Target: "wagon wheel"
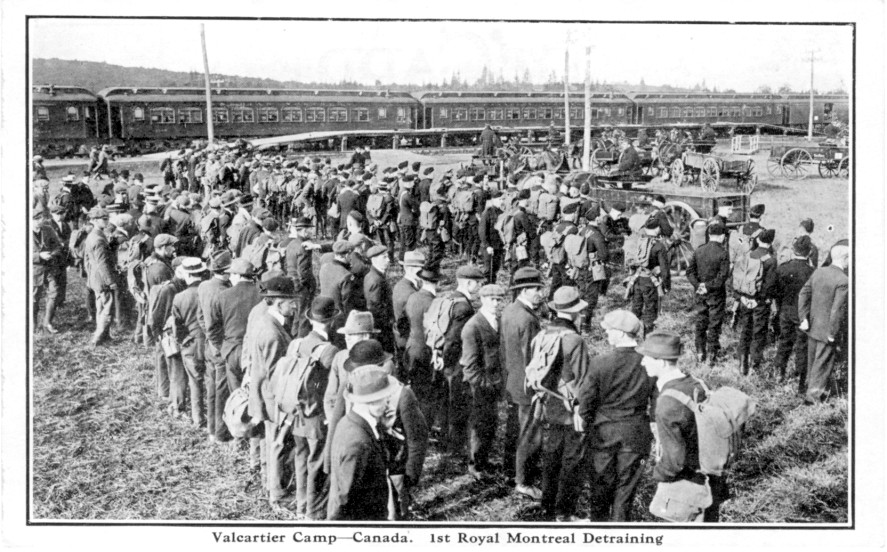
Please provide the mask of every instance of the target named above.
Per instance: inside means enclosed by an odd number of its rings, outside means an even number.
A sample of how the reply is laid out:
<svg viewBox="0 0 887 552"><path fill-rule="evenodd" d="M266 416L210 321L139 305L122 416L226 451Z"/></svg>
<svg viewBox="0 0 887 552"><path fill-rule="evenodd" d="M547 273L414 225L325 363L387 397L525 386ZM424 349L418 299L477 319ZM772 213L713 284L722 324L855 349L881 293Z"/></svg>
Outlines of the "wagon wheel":
<svg viewBox="0 0 887 552"><path fill-rule="evenodd" d="M519 149L519 155L526 156L533 156L533 152L529 147L525 146L524 146Z"/></svg>
<svg viewBox="0 0 887 552"><path fill-rule="evenodd" d="M704 161L699 174L700 183L703 190L713 192L717 191L720 177L720 170L717 161L711 158L706 158Z"/></svg>
<svg viewBox="0 0 887 552"><path fill-rule="evenodd" d="M838 169L838 176L845 179L849 178L850 166L850 158L846 156L840 163Z"/></svg>
<svg viewBox="0 0 887 552"><path fill-rule="evenodd" d="M831 178L837 176L839 171L838 172L839 163L834 160L821 160L818 165L818 169L819 173L822 178Z"/></svg>
<svg viewBox="0 0 887 552"><path fill-rule="evenodd" d="M785 177L784 172L780 157L769 157L767 161L767 168L768 174L772 177L776 178L781 177Z"/></svg>
<svg viewBox="0 0 887 552"><path fill-rule="evenodd" d="M590 167L593 174L598 175L603 175L607 173L608 163L609 160L599 160L598 157L599 153L607 152L604 148L597 148L591 153L590 160Z"/></svg>
<svg viewBox="0 0 887 552"><path fill-rule="evenodd" d="M747 166L745 173L738 176L737 180L740 190L744 193L751 194L757 185L758 178L754 169L755 165L753 159L748 159Z"/></svg>
<svg viewBox="0 0 887 552"><path fill-rule="evenodd" d="M692 258L694 249L690 243L690 228L692 221L699 217L695 210L684 202L676 201L668 201L665 206L664 210L674 231L669 249L669 254L671 269L678 274L684 274Z"/></svg>
<svg viewBox="0 0 887 552"><path fill-rule="evenodd" d="M796 180L806 176L806 165L812 163L812 156L806 149L800 148L793 148L785 153L781 160L784 174L789 180Z"/></svg>
<svg viewBox="0 0 887 552"><path fill-rule="evenodd" d="M676 186L680 187L684 185L685 171L685 167L683 161L680 159L675 159L670 166L670 171L673 182Z"/></svg>

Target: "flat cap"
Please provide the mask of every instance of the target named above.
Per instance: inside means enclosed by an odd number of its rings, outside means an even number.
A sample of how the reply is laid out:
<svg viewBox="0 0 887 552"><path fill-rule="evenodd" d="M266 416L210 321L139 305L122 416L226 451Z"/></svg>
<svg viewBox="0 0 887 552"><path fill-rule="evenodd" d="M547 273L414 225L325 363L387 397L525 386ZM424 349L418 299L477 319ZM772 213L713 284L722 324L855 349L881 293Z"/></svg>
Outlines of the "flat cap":
<svg viewBox="0 0 887 552"><path fill-rule="evenodd" d="M374 245L368 249L366 255L368 259L372 258L385 253L388 251L388 247L381 245Z"/></svg>
<svg viewBox="0 0 887 552"><path fill-rule="evenodd" d="M812 219L810 218L806 218L800 222L800 225L806 232L811 233L814 231L814 223Z"/></svg>
<svg viewBox="0 0 887 552"><path fill-rule="evenodd" d="M155 236L153 244L155 249L161 247L169 245L173 245L177 244L179 240L175 236L168 234L162 233Z"/></svg>
<svg viewBox="0 0 887 552"><path fill-rule="evenodd" d="M487 279L482 270L476 266L472 265L464 265L459 267L456 271L456 279L483 280Z"/></svg>
<svg viewBox="0 0 887 552"><path fill-rule="evenodd" d="M659 220L653 217L649 217L646 221L644 225L645 229L647 229L651 230L661 228L659 221Z"/></svg>
<svg viewBox="0 0 887 552"><path fill-rule="evenodd" d="M488 284L481 287L479 293L481 297L505 297L506 293L504 288L496 284Z"/></svg>
<svg viewBox="0 0 887 552"><path fill-rule="evenodd" d="M263 229L270 232L274 232L278 229L279 225L278 221L272 216L268 216L263 219L261 223Z"/></svg>
<svg viewBox="0 0 887 552"><path fill-rule="evenodd" d="M264 297L272 298L277 297L289 298L298 296L294 281L290 278L285 276L279 276L270 279L265 282L261 293Z"/></svg>
<svg viewBox="0 0 887 552"><path fill-rule="evenodd" d="M573 214L577 212L579 208L579 202L573 202L566 205L561 209L562 213L568 215Z"/></svg>
<svg viewBox="0 0 887 552"><path fill-rule="evenodd" d="M611 311L604 316L601 325L604 329L610 329L619 330L632 335L636 335L640 333L641 327L641 322L632 312L620 309Z"/></svg>
<svg viewBox="0 0 887 552"><path fill-rule="evenodd" d="M421 162L417 161L416 161L412 163L411 167L413 172L418 172L421 166Z"/></svg>
<svg viewBox="0 0 887 552"><path fill-rule="evenodd" d="M719 222L715 222L710 224L707 228L709 235L724 235L726 232L726 227Z"/></svg>
<svg viewBox="0 0 887 552"><path fill-rule="evenodd" d="M403 161L397 165L397 168L402 170L407 168L408 167L408 163L407 161Z"/></svg>
<svg viewBox="0 0 887 552"><path fill-rule="evenodd" d="M109 218L109 213L101 207L97 206L91 209L88 213L88 219L105 219Z"/></svg>
<svg viewBox="0 0 887 552"><path fill-rule="evenodd" d="M334 243L333 248L333 253L339 255L346 255L351 253L354 249L355 245L348 241L343 240L339 240Z"/></svg>
<svg viewBox="0 0 887 552"><path fill-rule="evenodd" d="M434 170L434 168L432 167L426 167L423 171L422 175L430 175Z"/></svg>
<svg viewBox="0 0 887 552"><path fill-rule="evenodd" d="M621 212L625 212L626 208L626 207L625 203L621 202L615 202L611 204L610 208L621 213Z"/></svg>
<svg viewBox="0 0 887 552"><path fill-rule="evenodd" d="M255 275L255 268L250 261L242 257L238 257L232 261L230 266L227 271L228 273L241 275L250 277Z"/></svg>

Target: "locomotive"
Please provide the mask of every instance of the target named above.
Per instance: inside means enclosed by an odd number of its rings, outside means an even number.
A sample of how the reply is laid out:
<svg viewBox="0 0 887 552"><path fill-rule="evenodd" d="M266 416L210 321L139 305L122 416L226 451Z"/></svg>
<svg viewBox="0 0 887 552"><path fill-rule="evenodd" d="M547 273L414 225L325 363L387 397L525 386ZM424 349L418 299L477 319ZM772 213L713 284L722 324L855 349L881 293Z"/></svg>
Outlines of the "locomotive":
<svg viewBox="0 0 887 552"><path fill-rule="evenodd" d="M431 145L442 136L452 137L451 143L471 141L487 123L507 134L544 132L552 126L562 131L565 124L564 93L549 92L504 92L444 91L394 92L382 90L215 89L211 90L214 134L221 139L252 139L292 135L322 148L345 147L344 136L353 143L404 145ZM47 157L86 155L91 144L110 143L130 154L179 148L207 136L205 89L190 87L109 87L95 94L80 87L41 85L32 89L32 122L34 151ZM589 117L594 128L609 126L627 128L698 127L707 123L720 130L759 129L781 132L786 129L807 127L809 112L809 96L799 94L639 93L595 93L590 96ZM849 120L849 98L845 95L819 95L814 98L814 125L821 128L834 119ZM570 92L568 106L575 139L581 135L585 114L585 94Z"/></svg>

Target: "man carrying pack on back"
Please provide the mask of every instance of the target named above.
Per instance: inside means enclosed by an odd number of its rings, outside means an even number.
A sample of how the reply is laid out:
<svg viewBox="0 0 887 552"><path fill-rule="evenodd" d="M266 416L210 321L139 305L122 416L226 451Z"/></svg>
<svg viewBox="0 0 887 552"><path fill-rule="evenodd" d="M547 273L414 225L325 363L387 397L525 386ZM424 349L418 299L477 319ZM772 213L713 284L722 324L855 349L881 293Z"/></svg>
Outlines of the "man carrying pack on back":
<svg viewBox="0 0 887 552"><path fill-rule="evenodd" d="M625 254L625 263L631 274L626 280L626 299L631 299L631 312L641 319L644 325L644 336L653 331L659 312L660 298L669 292L671 283L669 266L666 247L658 238L661 231L659 223L656 219L648 219L644 227L644 232Z"/></svg>
<svg viewBox="0 0 887 552"><path fill-rule="evenodd" d="M377 191L369 196L367 203L366 214L370 225L369 236L388 248L389 261L393 264L395 257L395 249L394 232L392 232L392 225L396 229L394 222L397 210L394 198L390 192L390 177L386 176L376 184Z"/></svg>
<svg viewBox="0 0 887 552"><path fill-rule="evenodd" d="M443 197L436 195L428 201L424 201L420 204L419 225L419 242L427 245L428 251L427 267L437 271L446 254L446 244L449 240L452 226L450 215Z"/></svg>
<svg viewBox="0 0 887 552"><path fill-rule="evenodd" d="M754 413L756 405L751 398L737 390L725 387L711 392L703 382L684 373L676 363L684 351L679 335L660 331L650 335L635 351L644 356L642 363L649 377L655 378L659 393L655 408L656 463L652 476L658 484L656 493L650 505L650 512L657 517L676 522L718 522L720 504L730 496L724 471L740 449L742 426Z"/></svg>
<svg viewBox="0 0 887 552"><path fill-rule="evenodd" d="M557 318L533 339L531 360L526 368L525 386L528 393L535 393L532 400L534 418L542 422L542 506L547 517L562 521L575 521L576 502L582 486L583 468L585 453L584 423L579 413L577 390L584 386L589 373L589 356L587 346L578 332L587 305L575 287L562 287L555 292L553 301L547 305L557 313Z"/></svg>
<svg viewBox="0 0 887 552"><path fill-rule="evenodd" d="M565 241L568 236L579 234L577 226L579 203L573 203L565 206L562 212L560 221L549 231L544 233L540 238L540 242L547 257L549 266L548 273L551 278L550 290L548 300L552 298L555 291L561 287L574 284L569 270L571 266L566 252Z"/></svg>
<svg viewBox="0 0 887 552"><path fill-rule="evenodd" d="M740 335L737 351L740 371L741 375L747 375L750 367L758 371L763 360L763 350L766 345L767 333L770 315L770 300L774 297L777 263L770 250L775 234L775 230L762 230L753 242L757 246L747 252L737 251L732 271L732 284L735 301L737 331ZM749 363L749 354L751 358L751 367Z"/></svg>

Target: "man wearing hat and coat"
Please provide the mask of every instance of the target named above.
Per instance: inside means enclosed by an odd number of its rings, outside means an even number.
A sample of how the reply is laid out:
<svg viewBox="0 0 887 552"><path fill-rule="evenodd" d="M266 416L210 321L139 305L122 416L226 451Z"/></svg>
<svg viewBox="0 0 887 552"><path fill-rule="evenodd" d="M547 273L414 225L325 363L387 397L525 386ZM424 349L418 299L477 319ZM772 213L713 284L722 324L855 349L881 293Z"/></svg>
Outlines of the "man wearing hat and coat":
<svg viewBox="0 0 887 552"><path fill-rule="evenodd" d="M629 521L633 519L631 509L636 488L643 473L643 461L649 454L652 437L648 412L653 400L654 383L641 364L642 356L635 351L642 326L640 321L631 311L615 310L606 314L601 323L613 352L591 358L587 377L578 391L580 414L587 424L591 476L590 519L594 521Z"/></svg>
<svg viewBox="0 0 887 552"><path fill-rule="evenodd" d="M383 368L368 364L367 368L357 367L351 377L344 398L352 404L351 408L336 426L332 444L330 486L327 520L380 521L388 518L389 481L387 475L388 464L378 427L389 407L389 397L397 391L396 380Z"/></svg>
<svg viewBox="0 0 887 552"><path fill-rule="evenodd" d="M38 321L39 305L41 298L46 291L45 313L42 329L52 334L59 333L52 325L52 319L59 301L59 296L63 289L63 274L66 270L67 262L67 242L62 239L52 222L45 217L43 211L35 210L34 214L32 242L33 306L32 314L34 318L34 331L38 330L40 325Z"/></svg>
<svg viewBox="0 0 887 552"><path fill-rule="evenodd" d="M393 319L393 326L396 349L395 354L396 363L399 371L396 375L402 381L408 381L405 369L405 351L410 332L410 321L406 313L406 305L411 295L418 291L423 286L418 277L419 272L425 264L425 255L420 251L408 251L400 262L403 267L404 275L395 285L392 291Z"/></svg>
<svg viewBox="0 0 887 552"><path fill-rule="evenodd" d="M93 347L99 345L110 338L109 334L114 312L114 291L117 287L113 266L112 255L109 244L104 232L109 218L107 211L100 207L95 207L89 211L88 217L93 227L85 239L83 251L84 265L87 275L87 285L95 295L96 307L96 329L89 343Z"/></svg>
<svg viewBox="0 0 887 552"><path fill-rule="evenodd" d="M199 307L198 287L207 271L206 265L197 257L189 257L183 260L181 267L187 287L174 296L172 306L173 332L181 348L182 360L190 391L191 417L193 425L199 428L206 426L207 413L204 408L205 348L206 337L199 320Z"/></svg>
<svg viewBox="0 0 887 552"><path fill-rule="evenodd" d="M281 416L278 410L270 379L276 363L288 352L291 340L287 319L294 316L297 307L295 287L290 279L280 275L265 282L262 296L268 305L266 312L252 319L255 326L247 329L251 337L244 345L249 347L249 406L248 411L254 426L265 422L265 446L267 454L267 484L270 506L275 510L282 508L279 502L285 495L286 483L284 472L286 455L284 439L278 439L278 433L283 430Z"/></svg>
<svg viewBox="0 0 887 552"><path fill-rule="evenodd" d="M659 314L660 296L668 293L671 287L670 268L666 246L659 238L661 228L657 220L648 219L644 227L646 238L653 241L646 260L640 259L641 266L629 266L633 273L627 283L629 296L631 300L631 311L643 321L645 334L652 332Z"/></svg>
<svg viewBox="0 0 887 552"><path fill-rule="evenodd" d="M525 368L532 358L532 341L542 328L538 310L544 303L542 275L536 268L528 267L516 270L510 289L516 297L501 313L500 338L502 345L502 359L505 370L505 389L508 401L505 440L503 458L505 473L514 475L516 491L537 500L541 497L541 491L531 483L532 470L541 447L541 424L534 418L531 403L532 395L525 390Z"/></svg>
<svg viewBox="0 0 887 552"><path fill-rule="evenodd" d="M548 377L557 382L554 388L536 393L532 402L541 402L542 442L542 506L545 513L559 521L573 521L578 495L581 488L582 467L585 457L585 447L584 428L578 415L577 391L588 385L589 371L589 355L587 346L579 333L582 318L588 306L575 287L561 287L555 292L553 300L548 305L558 317L534 339L534 356L537 341L548 338L553 333L560 334L560 351L551 366Z"/></svg>
<svg viewBox="0 0 887 552"><path fill-rule="evenodd" d="M221 292L231 287L228 271L232 262L230 251L219 250L210 258L210 267L211 277L200 283L197 288L199 308L198 313L198 320L205 337L205 345L204 354L206 369L207 430L209 434L209 440L221 442L229 440L230 436L223 420L224 407L230 393L228 388L225 359L209 338L208 326L212 311L212 304Z"/></svg>
<svg viewBox="0 0 887 552"><path fill-rule="evenodd" d="M302 303L299 310L299 315L293 320L293 336L305 336L309 331L307 321L304 316L310 307L311 302L317 294L318 287L313 270L313 250L324 250L321 246L310 241L311 233L314 223L308 217L301 217L291 220L289 232L291 239L285 250L285 264L287 276L291 278L296 285L296 289L300 290Z"/></svg>
<svg viewBox="0 0 887 552"><path fill-rule="evenodd" d="M648 376L654 379L659 392L655 407L655 419L658 443L660 452L653 470L653 480L659 482L672 482L687 480L704 486L707 476L712 496L712 504L703 512L703 522L718 522L720 504L729 497L729 489L725 477L700 474L698 432L694 413L676 398L663 394L667 390L672 389L695 399L699 404L706 399L706 390L698 380L682 371L677 363L683 352L683 347L680 336L670 332L658 331L647 336L644 342L635 349L643 358L641 362Z"/></svg>
<svg viewBox="0 0 887 552"><path fill-rule="evenodd" d="M417 243L417 228L419 219L420 207L420 203L414 192L415 175L406 175L401 178L400 183L401 190L398 199L398 212L397 223L400 230L400 236L401 248L400 259L403 260L405 252L415 250Z"/></svg>
<svg viewBox="0 0 887 552"><path fill-rule="evenodd" d="M318 279L320 284L320 295L332 298L340 314L340 319L334 323L333 328L339 328L352 310L365 310L365 302L362 284L351 271L351 256L355 248L354 244L341 240L334 243L333 248L334 259L320 266ZM341 349L345 344L339 339L333 340Z"/></svg>
<svg viewBox="0 0 887 552"><path fill-rule="evenodd" d="M809 256L812 250L809 236L804 235L796 238L792 245L792 258L777 267L775 280L774 297L778 313L779 329L779 339L774 365L779 381L784 381L788 362L793 352L795 359L795 371L799 377L798 393L803 395L806 391L807 369L807 335L799 329L800 321L798 310L798 297L801 290L815 270L809 263Z"/></svg>
<svg viewBox="0 0 887 552"><path fill-rule="evenodd" d="M378 339L386 351L393 354L395 350L393 323L394 317L391 285L387 281L386 274L390 263L389 250L385 245L376 245L367 250L367 257L371 265L369 271L364 278L364 294L367 310L373 314L374 319L389 322L383 325Z"/></svg>
<svg viewBox="0 0 887 552"><path fill-rule="evenodd" d="M425 339L424 315L437 295L437 283L440 279L440 273L423 268L417 275L416 281L421 283L421 288L408 298L405 308L405 312L410 324L409 336L406 346L405 356L406 382L410 384L418 397L427 421L431 425L437 414L435 407L440 403L434 399L438 393L433 382L434 370L431 363L432 359L432 352Z"/></svg>
<svg viewBox="0 0 887 552"><path fill-rule="evenodd" d="M167 355L161 342L165 331L172 333L174 327L170 325L173 302L176 295L187 287L185 280L186 274L181 266L185 257L180 256L173 259L171 265L175 276L167 281L152 287L148 296L148 322L151 334L158 338L155 355L155 378L158 394L162 400L170 400L167 412L174 417L185 416L185 389L187 385L187 378L181 354Z"/></svg>
<svg viewBox="0 0 887 552"><path fill-rule="evenodd" d="M720 348L720 335L725 313L726 299L726 283L730 273L729 255L724 246L726 228L723 224L717 222L708 226L709 241L694 250L686 271L687 279L694 289L695 343L698 360L704 362L710 358L712 363L716 363Z"/></svg>

